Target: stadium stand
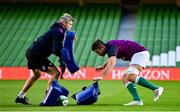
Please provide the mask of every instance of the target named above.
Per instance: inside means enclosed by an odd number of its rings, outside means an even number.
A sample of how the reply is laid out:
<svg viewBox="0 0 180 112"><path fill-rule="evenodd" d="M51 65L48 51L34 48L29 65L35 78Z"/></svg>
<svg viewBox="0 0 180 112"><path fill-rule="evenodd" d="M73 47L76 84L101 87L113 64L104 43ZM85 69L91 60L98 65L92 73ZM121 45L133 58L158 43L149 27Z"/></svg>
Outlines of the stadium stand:
<svg viewBox="0 0 180 112"><path fill-rule="evenodd" d="M95 66L103 64L107 58L102 58L94 54L91 50L91 44L95 39L100 38L105 41L117 38L119 28L122 15L122 11L120 7L116 4L87 4L83 6L79 6L78 4L74 4L44 3L0 3L0 11L1 9L0 18L0 54L0 66L26 66L27 61L25 57L25 53L27 49L34 40L39 36L44 33L53 22L59 19L59 18L63 13L67 12L74 16L77 20L73 28L77 34L77 40L75 44L75 53L78 63L82 66ZM147 47L151 54L151 60L148 66L159 67L180 67L180 12L179 8L175 5L169 4L143 4L139 9L137 15L137 20L135 30L134 40ZM53 55L49 58L58 66L58 59Z"/></svg>
<svg viewBox="0 0 180 112"><path fill-rule="evenodd" d="M178 29L179 25L178 16L178 8L174 5L155 5L149 4L151 5L145 5L139 10L137 20L135 36L135 40L140 43L146 47L147 47L151 54L152 55L151 60L152 61L149 66L153 65L151 66L157 67L161 66L176 67L176 61L178 66L179 64L179 53L178 49L179 44L177 43L179 39L180 38L178 34L180 30Z"/></svg>
<svg viewBox="0 0 180 112"><path fill-rule="evenodd" d="M103 63L103 59L101 59L94 54L91 50L91 45L94 40L98 37L103 37L103 40L116 39L120 20L121 11L118 5L113 4L109 4L87 5L82 7L76 4L66 4L50 3L52 4L44 3L1 3L0 6L1 13L0 14L0 46L0 66L26 66L26 62L25 53L27 49L34 40L39 36L45 32L48 28L54 22L59 19L59 18L63 13L67 12L74 16L77 20L73 28L76 32L78 37L77 41L75 44L75 53L77 60L81 66L94 66L96 62ZM58 59L53 55L49 58L58 66Z"/></svg>
<svg viewBox="0 0 180 112"><path fill-rule="evenodd" d="M177 35L177 41L176 45L177 43L176 50L176 57L177 63L176 63L178 68L179 66L180 68L180 8L178 11L178 16L177 20L178 18L177 22L176 26L177 24L177 33L176 31Z"/></svg>

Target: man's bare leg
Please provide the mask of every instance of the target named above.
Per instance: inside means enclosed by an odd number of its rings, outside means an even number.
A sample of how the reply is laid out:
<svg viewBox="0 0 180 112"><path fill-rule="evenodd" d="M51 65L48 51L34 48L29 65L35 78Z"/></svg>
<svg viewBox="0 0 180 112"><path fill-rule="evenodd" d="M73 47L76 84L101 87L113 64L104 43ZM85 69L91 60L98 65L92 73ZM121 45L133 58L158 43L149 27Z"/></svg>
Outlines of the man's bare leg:
<svg viewBox="0 0 180 112"><path fill-rule="evenodd" d="M60 75L60 74L59 70L55 67L48 67L48 70L46 72L51 75L51 77L48 82L47 89L48 90L54 79L55 81L55 79L58 80L58 79Z"/></svg>
<svg viewBox="0 0 180 112"><path fill-rule="evenodd" d="M30 76L27 80L22 89L18 95L15 101L16 103L29 104L30 104L30 103L26 96L27 91L29 90L34 83L40 76L40 70L36 69L31 70L33 71L33 76Z"/></svg>

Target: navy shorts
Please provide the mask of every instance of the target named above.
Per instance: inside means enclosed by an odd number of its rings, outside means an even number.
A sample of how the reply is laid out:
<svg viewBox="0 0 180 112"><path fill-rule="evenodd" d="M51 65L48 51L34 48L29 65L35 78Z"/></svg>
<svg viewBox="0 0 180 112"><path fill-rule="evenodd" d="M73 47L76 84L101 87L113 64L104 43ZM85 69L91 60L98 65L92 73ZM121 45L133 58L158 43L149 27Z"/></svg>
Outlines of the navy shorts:
<svg viewBox="0 0 180 112"><path fill-rule="evenodd" d="M26 57L28 61L27 65L28 63L28 69L38 69L42 71L47 71L48 69L48 67L55 67L55 66L47 57L43 57L33 54L30 52L29 53L29 49L26 53Z"/></svg>

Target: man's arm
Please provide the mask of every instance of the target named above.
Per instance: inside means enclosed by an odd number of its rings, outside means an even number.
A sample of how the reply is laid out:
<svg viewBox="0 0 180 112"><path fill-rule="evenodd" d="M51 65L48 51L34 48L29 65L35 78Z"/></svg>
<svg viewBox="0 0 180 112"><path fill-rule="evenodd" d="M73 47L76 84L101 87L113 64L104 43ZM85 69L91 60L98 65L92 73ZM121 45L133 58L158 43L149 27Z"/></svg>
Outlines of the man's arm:
<svg viewBox="0 0 180 112"><path fill-rule="evenodd" d="M52 50L53 54L57 55L55 56L60 56L60 48L62 48L62 39L64 38L62 33L57 30L53 30L51 31L52 33L53 38L52 43Z"/></svg>
<svg viewBox="0 0 180 112"><path fill-rule="evenodd" d="M107 61L105 65L105 67L100 76L103 78L103 77L107 76L107 75L112 69L115 65L116 61L116 56L111 56Z"/></svg>
<svg viewBox="0 0 180 112"><path fill-rule="evenodd" d="M107 61L106 63L100 66L96 67L96 71L99 72L105 68L107 64Z"/></svg>
<svg viewBox="0 0 180 112"><path fill-rule="evenodd" d="M62 60L60 58L59 60L60 66L59 66L61 71L60 78L61 79L63 79L63 75L65 71L66 67L66 66Z"/></svg>

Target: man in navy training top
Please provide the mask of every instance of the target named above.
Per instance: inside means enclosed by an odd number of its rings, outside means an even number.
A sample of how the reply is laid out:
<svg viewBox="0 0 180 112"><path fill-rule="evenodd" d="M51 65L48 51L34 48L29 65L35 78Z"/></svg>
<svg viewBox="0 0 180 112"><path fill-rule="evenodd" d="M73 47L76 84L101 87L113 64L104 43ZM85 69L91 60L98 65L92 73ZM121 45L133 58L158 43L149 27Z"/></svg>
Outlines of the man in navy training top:
<svg viewBox="0 0 180 112"><path fill-rule="evenodd" d="M31 69L33 73L33 75L28 78L22 89L18 95L15 100L16 103L29 104L31 104L26 96L26 94L29 89L40 76L41 71L42 72L45 72L51 75L51 77L48 82L48 86L47 91L49 87L54 79L58 79L61 74L61 79L65 69L65 64L61 61L60 50L62 49L63 45L64 36L66 31L71 29L74 21L76 20L70 15L66 13L60 18L60 19L51 26L47 32L46 32L35 41L33 43L28 49L26 53L26 57L28 61L28 69ZM55 66L48 58L52 53L58 57L59 57L60 66L61 70L59 71Z"/></svg>
<svg viewBox="0 0 180 112"><path fill-rule="evenodd" d="M133 101L123 105L129 106L127 105L143 105L143 101L140 98L138 94L136 89L135 84L137 84L152 90L155 94L154 99L154 101L157 101L162 94L164 89L165 88L161 87L155 85L148 81L144 78L139 76L140 72L145 68L149 60L150 56L150 55L147 49L135 42L127 40L112 40L105 43L102 41L98 39L92 45L92 51L93 51L100 56L105 56L106 53L109 57L105 64L101 66L96 68L97 73L98 72L102 70L103 70L100 76L99 77L95 77L95 79L103 79L112 69L115 65L116 61L116 59L122 59L125 61L130 61L129 67L123 72L123 76L122 79L123 83L133 97Z"/></svg>

